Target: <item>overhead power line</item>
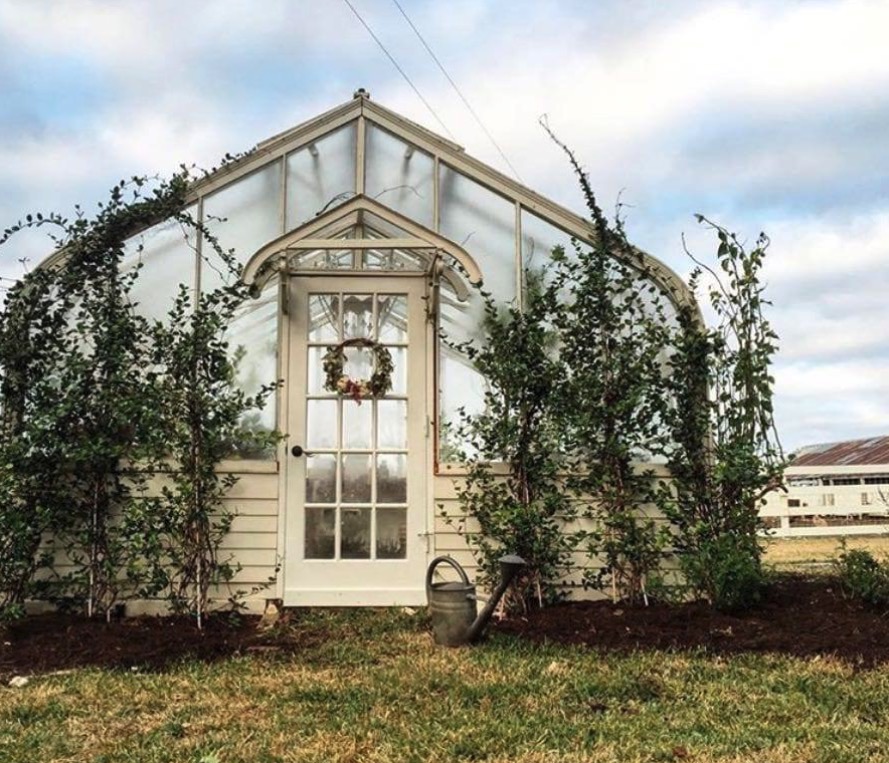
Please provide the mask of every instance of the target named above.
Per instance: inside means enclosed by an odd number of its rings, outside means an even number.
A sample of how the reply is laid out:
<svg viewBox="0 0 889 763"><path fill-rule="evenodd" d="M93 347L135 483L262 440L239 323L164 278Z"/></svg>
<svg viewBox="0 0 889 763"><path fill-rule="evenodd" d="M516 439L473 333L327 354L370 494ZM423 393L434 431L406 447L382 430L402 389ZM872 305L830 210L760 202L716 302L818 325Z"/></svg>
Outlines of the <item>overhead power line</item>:
<svg viewBox="0 0 889 763"><path fill-rule="evenodd" d="M444 66L408 15L398 0L393 0L393 2L416 35L424 47L450 84L475 120L511 171L520 182L524 183L519 173L510 161L493 136L457 85Z"/></svg>
<svg viewBox="0 0 889 763"><path fill-rule="evenodd" d="M343 0L384 53L399 73L412 89L439 124L452 140L456 140L453 135L432 107L406 73L359 13L350 0Z"/></svg>

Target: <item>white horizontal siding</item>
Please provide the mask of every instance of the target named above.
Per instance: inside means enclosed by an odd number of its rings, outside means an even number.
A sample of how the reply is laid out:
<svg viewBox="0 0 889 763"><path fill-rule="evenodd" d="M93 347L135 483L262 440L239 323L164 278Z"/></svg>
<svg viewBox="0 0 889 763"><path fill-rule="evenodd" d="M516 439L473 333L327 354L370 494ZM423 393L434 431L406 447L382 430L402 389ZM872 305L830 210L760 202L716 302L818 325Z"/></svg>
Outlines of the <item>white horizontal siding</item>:
<svg viewBox="0 0 889 763"><path fill-rule="evenodd" d="M478 532L479 526L476 518L467 516L458 498L458 488L462 477L445 474L434 477L434 501L435 505L434 534L436 555L449 555L465 568L473 581L479 568L463 534ZM583 588L581 582L585 572L594 574L604 564L600 558L590 556L581 549L572 553L573 573L560 588L572 598L601 598L603 593ZM594 520L577 518L563 523L565 534L581 529L592 530L595 526ZM639 508L639 516L652 519L658 524L669 525L668 521L654 506L648 505ZM669 476L659 464L656 472L663 478ZM665 560L663 571L669 574L671 565Z"/></svg>
<svg viewBox="0 0 889 763"><path fill-rule="evenodd" d="M244 602L249 610L261 610L267 598L274 598L276 571L279 562L277 552L278 530L278 476L275 462L225 462L222 472L235 474L239 479L223 500L224 508L233 515L231 529L221 542L219 557L221 561L230 563L237 568L232 581L210 592L215 606L224 606L237 591L245 592ZM164 606L163 601L145 601L128 603L128 612L132 614L161 612ZM169 477L158 475L148 480L145 496L156 496L163 486L169 483ZM61 575L72 572L73 567L62 551L56 551L56 571ZM43 540L48 547L53 547L53 538L48 537ZM241 467L243 471L237 472L234 467Z"/></svg>

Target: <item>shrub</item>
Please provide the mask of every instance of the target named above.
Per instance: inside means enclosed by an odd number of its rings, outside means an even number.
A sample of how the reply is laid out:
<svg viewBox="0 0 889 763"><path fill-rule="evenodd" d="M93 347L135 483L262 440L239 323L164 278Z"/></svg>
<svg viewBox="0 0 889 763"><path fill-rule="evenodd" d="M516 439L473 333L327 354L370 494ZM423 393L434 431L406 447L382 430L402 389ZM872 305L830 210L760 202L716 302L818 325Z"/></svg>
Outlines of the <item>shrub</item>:
<svg viewBox="0 0 889 763"><path fill-rule="evenodd" d="M751 548L751 538L741 535L724 535L713 538L703 538L690 550L679 556L680 567L690 588L699 592L705 592L712 605L720 611L736 611L748 608L760 602L765 581L758 548Z"/></svg>
<svg viewBox="0 0 889 763"><path fill-rule="evenodd" d="M889 606L889 561L878 561L870 551L862 549L848 550L843 543L839 555L833 564L844 592L848 595L870 606L885 608Z"/></svg>

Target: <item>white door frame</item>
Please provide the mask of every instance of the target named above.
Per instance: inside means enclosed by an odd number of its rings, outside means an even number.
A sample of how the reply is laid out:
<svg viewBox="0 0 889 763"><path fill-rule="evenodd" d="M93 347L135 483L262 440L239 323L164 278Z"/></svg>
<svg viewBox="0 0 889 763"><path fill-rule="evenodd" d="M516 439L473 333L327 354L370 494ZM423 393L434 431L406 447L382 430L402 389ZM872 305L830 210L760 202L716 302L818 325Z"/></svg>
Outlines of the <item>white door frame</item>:
<svg viewBox="0 0 889 763"><path fill-rule="evenodd" d="M423 573L430 559L434 516L432 464L433 450L429 412L434 404L434 323L426 320L427 286L423 274L342 273L327 271L289 277L282 286L281 354L284 383L281 396L281 430L286 432L281 451L280 503L278 552L281 566L278 591L286 606L337 606L423 605L426 599ZM304 560L304 508L306 457L297 458L290 454L294 445L305 446L307 371L307 292L361 292L404 293L409 294L408 381L408 495L407 560Z"/></svg>

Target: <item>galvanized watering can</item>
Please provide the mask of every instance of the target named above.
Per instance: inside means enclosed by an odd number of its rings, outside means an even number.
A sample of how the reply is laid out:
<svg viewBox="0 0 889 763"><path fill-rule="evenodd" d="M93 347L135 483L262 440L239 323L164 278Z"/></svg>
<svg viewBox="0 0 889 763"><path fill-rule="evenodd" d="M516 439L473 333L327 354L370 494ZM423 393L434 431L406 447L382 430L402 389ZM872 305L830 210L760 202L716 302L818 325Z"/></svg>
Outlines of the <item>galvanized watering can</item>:
<svg viewBox="0 0 889 763"><path fill-rule="evenodd" d="M473 642L479 638L510 583L525 563L521 556L507 555L500 558L501 580L482 612L477 615L476 602L482 599L476 595L476 587L470 583L465 571L453 558L446 556L437 557L431 563L427 571L426 586L429 608L432 621L434 642L448 646L459 646ZM432 583L432 578L436 567L442 563L450 565L460 575L461 581Z"/></svg>

